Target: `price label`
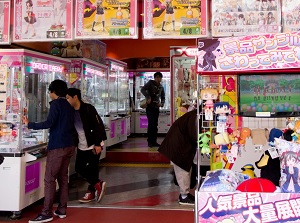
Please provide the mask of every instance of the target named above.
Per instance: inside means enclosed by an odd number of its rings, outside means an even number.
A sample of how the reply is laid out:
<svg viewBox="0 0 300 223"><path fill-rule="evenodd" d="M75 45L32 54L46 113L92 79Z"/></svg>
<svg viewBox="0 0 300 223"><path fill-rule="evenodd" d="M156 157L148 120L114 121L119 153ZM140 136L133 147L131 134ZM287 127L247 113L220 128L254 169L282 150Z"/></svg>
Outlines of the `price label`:
<svg viewBox="0 0 300 223"><path fill-rule="evenodd" d="M180 35L200 35L200 27L184 27L180 29Z"/></svg>
<svg viewBox="0 0 300 223"><path fill-rule="evenodd" d="M51 39L60 38L65 38L66 32L65 30L57 31L53 31L49 30L51 31L47 31L47 38L53 38Z"/></svg>
<svg viewBox="0 0 300 223"><path fill-rule="evenodd" d="M129 28L111 28L109 31L109 35L112 36L128 36L129 34Z"/></svg>

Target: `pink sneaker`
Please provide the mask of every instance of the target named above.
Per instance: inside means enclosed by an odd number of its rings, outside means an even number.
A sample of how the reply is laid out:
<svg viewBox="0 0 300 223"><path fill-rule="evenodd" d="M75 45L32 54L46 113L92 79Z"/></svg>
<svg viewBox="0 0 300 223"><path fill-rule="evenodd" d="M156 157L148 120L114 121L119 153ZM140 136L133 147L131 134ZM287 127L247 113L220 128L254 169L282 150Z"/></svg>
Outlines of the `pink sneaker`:
<svg viewBox="0 0 300 223"><path fill-rule="evenodd" d="M94 186L96 190L96 198L97 202L101 202L100 201L103 197L104 193L105 194L106 187L106 183L107 182L101 181L99 182Z"/></svg>
<svg viewBox="0 0 300 223"><path fill-rule="evenodd" d="M90 191L89 191L83 196L85 197L83 197L78 201L82 203L87 203L93 201L91 200L95 200L95 193Z"/></svg>

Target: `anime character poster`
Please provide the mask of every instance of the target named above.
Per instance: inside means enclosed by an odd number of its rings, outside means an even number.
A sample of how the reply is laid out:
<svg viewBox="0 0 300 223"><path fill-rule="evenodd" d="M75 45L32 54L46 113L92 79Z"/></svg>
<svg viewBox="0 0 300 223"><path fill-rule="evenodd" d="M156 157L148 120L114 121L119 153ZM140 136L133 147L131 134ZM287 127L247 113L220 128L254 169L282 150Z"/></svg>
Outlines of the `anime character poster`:
<svg viewBox="0 0 300 223"><path fill-rule="evenodd" d="M75 39L110 39L114 38L121 39L134 39L138 38L137 19L137 0L76 0L75 17Z"/></svg>
<svg viewBox="0 0 300 223"><path fill-rule="evenodd" d="M188 0L190 1L182 0L144 0L144 10L143 15L144 15L143 38L147 39L174 38L185 38L183 39L191 38L204 37L208 36L207 0Z"/></svg>
<svg viewBox="0 0 300 223"><path fill-rule="evenodd" d="M23 42L46 41L56 41L73 40L73 0L15 0L14 4L14 13L13 36L13 42Z"/></svg>
<svg viewBox="0 0 300 223"><path fill-rule="evenodd" d="M282 0L282 6L283 24L283 32L289 32L300 31L300 2L296 0Z"/></svg>
<svg viewBox="0 0 300 223"><path fill-rule="evenodd" d="M197 39L198 46L197 59L197 72L216 71L252 70L256 69L260 70L271 69L286 69L299 67L300 63L300 48L297 43L300 41L300 32L294 32L292 33L266 34L264 35L252 35L240 37L219 38L205 39Z"/></svg>
<svg viewBox="0 0 300 223"><path fill-rule="evenodd" d="M9 0L5 1L0 1L0 45L5 44L10 44L10 11L11 7L10 2Z"/></svg>
<svg viewBox="0 0 300 223"><path fill-rule="evenodd" d="M211 25L213 37L230 36L237 36L253 34L277 33L281 32L281 13L280 0L212 0L212 21Z"/></svg>

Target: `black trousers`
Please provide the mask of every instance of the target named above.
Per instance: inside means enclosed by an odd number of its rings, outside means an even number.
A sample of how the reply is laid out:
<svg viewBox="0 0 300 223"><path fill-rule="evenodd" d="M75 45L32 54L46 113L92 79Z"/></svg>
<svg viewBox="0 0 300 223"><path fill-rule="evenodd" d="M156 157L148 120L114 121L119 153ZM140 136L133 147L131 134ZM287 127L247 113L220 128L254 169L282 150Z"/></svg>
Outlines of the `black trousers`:
<svg viewBox="0 0 300 223"><path fill-rule="evenodd" d="M148 140L147 138L148 144L155 144L157 141L158 124L159 112L159 107L155 107L149 106L146 109L146 113L148 121L148 127L147 132Z"/></svg>
<svg viewBox="0 0 300 223"><path fill-rule="evenodd" d="M94 185L100 181L99 178L99 162L100 154L96 155L93 152L93 150L88 150L84 151L79 149L77 149L77 153L75 167L76 172L86 179L89 184L88 189L89 190L93 192L95 191Z"/></svg>

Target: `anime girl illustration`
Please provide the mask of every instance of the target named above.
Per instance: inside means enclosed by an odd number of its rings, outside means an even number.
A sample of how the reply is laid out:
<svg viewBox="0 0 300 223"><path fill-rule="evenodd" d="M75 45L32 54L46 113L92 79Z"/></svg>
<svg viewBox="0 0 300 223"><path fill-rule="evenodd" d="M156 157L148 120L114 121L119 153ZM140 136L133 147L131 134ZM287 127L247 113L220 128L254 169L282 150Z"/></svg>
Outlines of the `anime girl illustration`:
<svg viewBox="0 0 300 223"><path fill-rule="evenodd" d="M165 31L167 31L164 28L165 24L168 20L169 17L171 17L173 26L173 31L175 31L175 21L174 8L172 4L172 0L166 0L164 4L166 8L165 9L166 11L164 19L162 25L162 29L160 30Z"/></svg>
<svg viewBox="0 0 300 223"><path fill-rule="evenodd" d="M0 2L0 34L4 33L3 32L4 26L4 3L2 2Z"/></svg>
<svg viewBox="0 0 300 223"><path fill-rule="evenodd" d="M62 19L66 6L66 0L54 0L53 3L53 23L50 28L51 29L56 29L60 30L64 29L63 26Z"/></svg>
<svg viewBox="0 0 300 223"><path fill-rule="evenodd" d="M25 4L26 4L26 17L25 15L24 19L26 22L27 23L26 28L25 34L27 34L30 28L31 30L32 28L32 34L31 38L32 37L36 36L36 32L35 30L34 23L36 23L36 18L34 13L33 12L33 4L32 0L27 0Z"/></svg>
<svg viewBox="0 0 300 223"><path fill-rule="evenodd" d="M92 31L97 31L94 28L99 19L100 18L101 18L102 26L102 31L105 32L105 18L104 13L103 0L96 0L94 4L93 5L95 8L96 6L96 12L94 20L92 26Z"/></svg>
<svg viewBox="0 0 300 223"><path fill-rule="evenodd" d="M228 102L219 102L214 104L214 113L218 115L217 120L217 130L215 131L222 133L220 132L225 132L225 131L227 128L226 124L227 122L227 116L230 112L230 106Z"/></svg>
<svg viewBox="0 0 300 223"><path fill-rule="evenodd" d="M282 191L285 192L299 192L300 190L300 188L298 182L298 178L299 170L297 166L298 160L297 154L296 153L291 151L287 151L284 155L283 160L284 158L284 166L282 169L283 173L287 174L286 175L286 179L283 185L282 186Z"/></svg>
<svg viewBox="0 0 300 223"><path fill-rule="evenodd" d="M216 60L215 62L216 56L216 52L214 52L220 44L220 41L217 39L209 39L205 41L205 45L199 47L198 45L199 50L205 51L205 53L203 57L203 64L200 64L199 62L198 66L204 71L213 71L213 68L216 68Z"/></svg>

